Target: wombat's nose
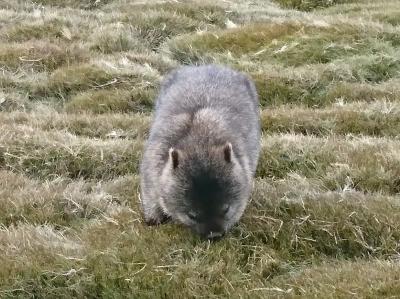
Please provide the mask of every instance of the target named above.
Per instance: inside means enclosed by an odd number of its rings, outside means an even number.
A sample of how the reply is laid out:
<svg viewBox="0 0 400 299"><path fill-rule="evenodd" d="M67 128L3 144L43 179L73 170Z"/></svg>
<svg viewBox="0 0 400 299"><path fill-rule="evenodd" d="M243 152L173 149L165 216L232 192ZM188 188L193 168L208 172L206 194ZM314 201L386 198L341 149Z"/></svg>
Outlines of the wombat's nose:
<svg viewBox="0 0 400 299"><path fill-rule="evenodd" d="M223 232L211 232L213 231L209 232L207 236L206 237L207 239L212 240L217 240L222 238L224 234Z"/></svg>

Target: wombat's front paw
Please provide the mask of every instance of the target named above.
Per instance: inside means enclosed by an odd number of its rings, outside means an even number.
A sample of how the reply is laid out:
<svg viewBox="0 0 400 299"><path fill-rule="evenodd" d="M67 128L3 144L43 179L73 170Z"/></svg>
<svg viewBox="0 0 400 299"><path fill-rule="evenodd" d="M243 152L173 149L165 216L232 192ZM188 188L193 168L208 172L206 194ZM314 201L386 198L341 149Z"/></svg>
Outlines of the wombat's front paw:
<svg viewBox="0 0 400 299"><path fill-rule="evenodd" d="M155 217L145 217L145 221L146 225L151 226L159 225L164 223L168 221L170 218L169 216L164 214L160 214Z"/></svg>

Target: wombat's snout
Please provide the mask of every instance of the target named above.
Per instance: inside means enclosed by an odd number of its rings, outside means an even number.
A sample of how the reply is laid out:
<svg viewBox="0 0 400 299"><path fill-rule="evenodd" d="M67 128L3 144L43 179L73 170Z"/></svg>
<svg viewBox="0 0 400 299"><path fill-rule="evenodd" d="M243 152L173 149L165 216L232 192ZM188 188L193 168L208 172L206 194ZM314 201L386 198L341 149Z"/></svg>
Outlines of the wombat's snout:
<svg viewBox="0 0 400 299"><path fill-rule="evenodd" d="M203 225L198 225L195 229L195 231L199 234L202 239L205 239L215 241L220 239L225 235L225 231L222 230L224 229L218 229L214 227L213 229L208 228L210 227L206 227Z"/></svg>
<svg viewBox="0 0 400 299"><path fill-rule="evenodd" d="M224 236L224 232L212 232L212 231L208 233L205 238L212 241L216 241L220 239Z"/></svg>

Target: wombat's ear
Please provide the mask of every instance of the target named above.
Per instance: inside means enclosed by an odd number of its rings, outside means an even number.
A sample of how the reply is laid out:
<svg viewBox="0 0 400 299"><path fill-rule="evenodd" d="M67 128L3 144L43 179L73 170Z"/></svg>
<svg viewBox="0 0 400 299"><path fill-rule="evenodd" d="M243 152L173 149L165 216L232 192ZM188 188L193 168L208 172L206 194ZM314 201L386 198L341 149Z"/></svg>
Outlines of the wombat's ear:
<svg viewBox="0 0 400 299"><path fill-rule="evenodd" d="M232 144L228 142L224 145L223 150L224 155L224 159L227 163L231 163L232 159Z"/></svg>
<svg viewBox="0 0 400 299"><path fill-rule="evenodd" d="M178 167L179 163L179 154L178 150L174 149L175 148L170 148L169 152L169 156L171 160L173 167L173 169L176 169Z"/></svg>

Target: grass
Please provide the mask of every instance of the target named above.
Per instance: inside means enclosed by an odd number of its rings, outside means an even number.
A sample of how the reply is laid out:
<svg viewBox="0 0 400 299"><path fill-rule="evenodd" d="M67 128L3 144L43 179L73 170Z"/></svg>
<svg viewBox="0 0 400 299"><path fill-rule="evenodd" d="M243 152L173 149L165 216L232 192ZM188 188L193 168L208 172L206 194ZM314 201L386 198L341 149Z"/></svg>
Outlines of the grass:
<svg viewBox="0 0 400 299"><path fill-rule="evenodd" d="M228 5L226 1L63 1L53 1L0 1L0 80L0 298L196 298L397 298L399 293L400 209L400 68L398 18L400 7L398 1L313 1L237 1ZM153 114L154 101L162 76L180 64L222 63L249 74L255 80L261 103L262 150L251 201L241 221L219 243L204 242L180 225L171 223L156 227L146 227L140 211L138 166Z"/></svg>
<svg viewBox="0 0 400 299"><path fill-rule="evenodd" d="M385 53L392 49L393 43L398 43L394 36L388 36L379 32L370 32L352 25L330 26L310 26L289 22L280 24L264 24L250 25L223 31L206 33L196 36L186 36L172 43L174 57L184 62L195 62L205 55L220 52L228 52L236 57L249 55L255 59L263 61L273 61L291 66L298 66L306 64L327 63L350 56L369 54Z"/></svg>
<svg viewBox="0 0 400 299"><path fill-rule="evenodd" d="M1 163L0 168L26 173L29 176L35 176L43 178L51 178L59 176L64 176L72 178L105 179L137 171L141 148L142 141L127 141L123 140L113 141L107 141L88 139L81 137L77 137L71 134L64 134L57 132L43 132L22 126L14 128L11 128L6 125L2 128L8 133L2 137L2 142L0 158Z"/></svg>
<svg viewBox="0 0 400 299"><path fill-rule="evenodd" d="M84 111L96 113L119 112L130 112L151 111L153 104L153 100L155 96L154 90L150 89L138 89L133 91L107 90L103 90L91 92L81 93L72 98L65 107L68 112L82 112Z"/></svg>
<svg viewBox="0 0 400 299"><path fill-rule="evenodd" d="M70 40L73 37L68 34L70 25L68 22L64 22L58 19L50 19L41 22L33 23L23 23L15 26L11 26L7 28L1 36L8 41L13 42L25 42L33 40L39 40L41 39L56 42L61 40L66 41Z"/></svg>
<svg viewBox="0 0 400 299"><path fill-rule="evenodd" d="M26 42L28 43L16 44L3 44L0 49L0 62L4 68L15 71L21 68L32 69L36 71L54 70L64 65L67 65L72 63L83 62L88 59L88 58L84 49L74 48L67 48L63 45L57 45L45 42Z"/></svg>
<svg viewBox="0 0 400 299"><path fill-rule="evenodd" d="M331 6L336 4L349 3L354 2L354 0L310 0L312 1L306 0L277 0L278 3L284 7L301 10L305 11L309 11L315 9L323 8Z"/></svg>
<svg viewBox="0 0 400 299"><path fill-rule="evenodd" d="M277 132L321 136L353 134L354 135L387 136L394 137L398 136L400 121L398 113L397 105L386 102L381 102L377 101L369 104L362 102L344 105L335 105L331 107L323 109L317 109L298 107L293 108L284 106L274 109L266 109L262 111L261 117L263 131L270 133Z"/></svg>

